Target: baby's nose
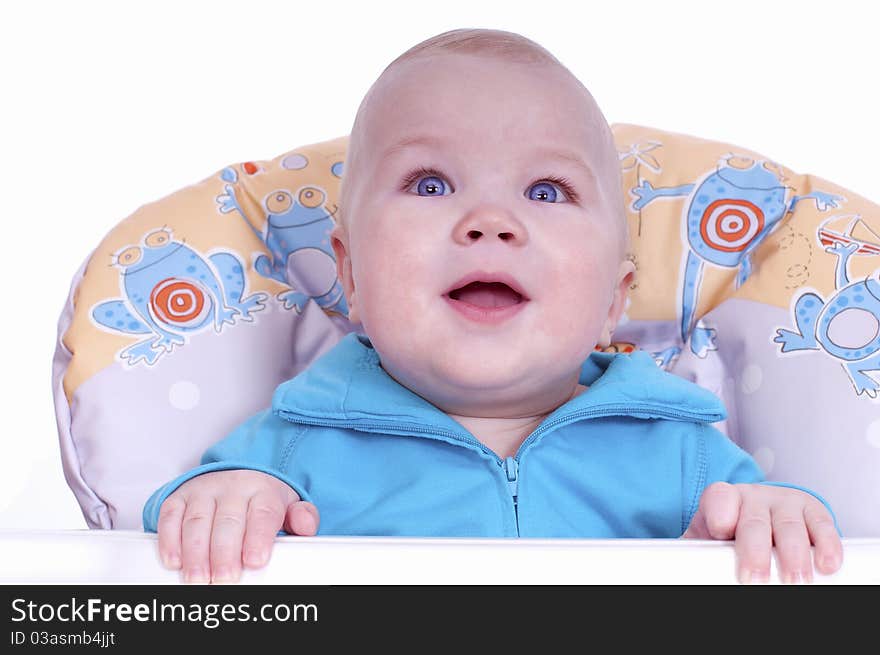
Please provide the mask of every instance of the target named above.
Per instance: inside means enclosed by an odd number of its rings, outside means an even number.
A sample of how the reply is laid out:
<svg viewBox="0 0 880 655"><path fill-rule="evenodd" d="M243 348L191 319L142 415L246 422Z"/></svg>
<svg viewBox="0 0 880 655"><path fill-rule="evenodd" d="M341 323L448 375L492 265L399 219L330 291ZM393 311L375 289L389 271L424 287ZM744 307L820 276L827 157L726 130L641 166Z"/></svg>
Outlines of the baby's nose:
<svg viewBox="0 0 880 655"><path fill-rule="evenodd" d="M455 226L454 238L458 243L469 245L482 239L492 241L499 239L512 245L522 245L526 237L526 230L522 223L507 210L497 207L482 207L471 211Z"/></svg>

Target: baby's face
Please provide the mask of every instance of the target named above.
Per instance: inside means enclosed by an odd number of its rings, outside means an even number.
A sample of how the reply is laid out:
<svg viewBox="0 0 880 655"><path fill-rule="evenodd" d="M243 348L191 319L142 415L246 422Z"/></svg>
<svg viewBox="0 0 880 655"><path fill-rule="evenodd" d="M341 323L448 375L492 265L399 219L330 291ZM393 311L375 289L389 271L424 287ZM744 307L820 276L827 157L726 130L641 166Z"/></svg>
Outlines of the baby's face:
<svg viewBox="0 0 880 655"><path fill-rule="evenodd" d="M529 66L474 56L445 54L398 64L379 81L351 140L358 153L354 169L346 169L344 184L348 185L347 230L337 226L332 242L354 321L360 320L387 371L400 382L448 412L522 412L575 385L580 365L617 322L632 269L623 257L619 186L598 123L604 120L584 90L562 70L549 66Z"/></svg>

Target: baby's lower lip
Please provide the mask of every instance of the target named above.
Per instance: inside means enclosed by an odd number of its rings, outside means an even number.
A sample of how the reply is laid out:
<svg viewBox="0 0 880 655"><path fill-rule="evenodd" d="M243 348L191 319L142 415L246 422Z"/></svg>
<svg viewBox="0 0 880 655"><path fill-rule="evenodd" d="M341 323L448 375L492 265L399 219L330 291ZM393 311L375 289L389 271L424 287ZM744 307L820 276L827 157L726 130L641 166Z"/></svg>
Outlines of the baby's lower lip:
<svg viewBox="0 0 880 655"><path fill-rule="evenodd" d="M511 318L522 310L528 301L524 299L516 304L498 307L484 307L475 305L459 300L452 299L449 295L444 295L443 297L450 307L469 320L479 323L492 325L501 323Z"/></svg>

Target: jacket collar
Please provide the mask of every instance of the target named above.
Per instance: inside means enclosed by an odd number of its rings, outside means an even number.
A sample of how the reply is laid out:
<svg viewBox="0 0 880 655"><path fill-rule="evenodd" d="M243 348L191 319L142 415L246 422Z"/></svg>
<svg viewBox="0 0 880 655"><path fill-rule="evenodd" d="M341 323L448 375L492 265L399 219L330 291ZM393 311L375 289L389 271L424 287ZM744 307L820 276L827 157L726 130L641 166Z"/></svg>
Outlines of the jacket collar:
<svg viewBox="0 0 880 655"><path fill-rule="evenodd" d="M463 427L434 405L397 382L381 368L379 357L366 335L350 333L298 375L277 387L273 396L272 408L275 413L291 421L353 428L371 431L393 431L394 426L430 426L461 435L468 435ZM648 352L638 351L630 354L593 352L582 366L579 382L590 388L553 411L542 423L564 423L593 415L613 415L711 422L720 421L727 416L722 402L711 392L678 376L662 371Z"/></svg>

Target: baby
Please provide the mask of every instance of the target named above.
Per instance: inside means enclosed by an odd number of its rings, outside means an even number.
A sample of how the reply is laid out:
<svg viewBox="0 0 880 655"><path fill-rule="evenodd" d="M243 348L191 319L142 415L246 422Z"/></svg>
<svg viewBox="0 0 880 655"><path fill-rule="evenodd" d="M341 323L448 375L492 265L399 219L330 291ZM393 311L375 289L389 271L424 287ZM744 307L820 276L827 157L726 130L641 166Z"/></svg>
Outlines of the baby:
<svg viewBox="0 0 880 655"><path fill-rule="evenodd" d="M271 409L253 417L204 454L203 464L156 491L144 508L144 529L158 532L160 554L167 568L182 569L185 581L237 581L242 567L265 566L277 531L300 535L324 534L454 536L736 538L737 574L741 582L768 580L772 544L776 545L783 581L812 580L811 543L817 571L832 574L842 563L842 547L832 516L822 500L804 490L767 482L753 460L709 424L725 417L720 400L700 387L660 370L646 353L612 355L593 351L609 344L633 279L617 154L609 127L589 91L545 49L520 35L494 30L454 30L418 44L391 63L366 94L351 131L337 224L331 236L352 322L363 326L275 391Z"/></svg>

